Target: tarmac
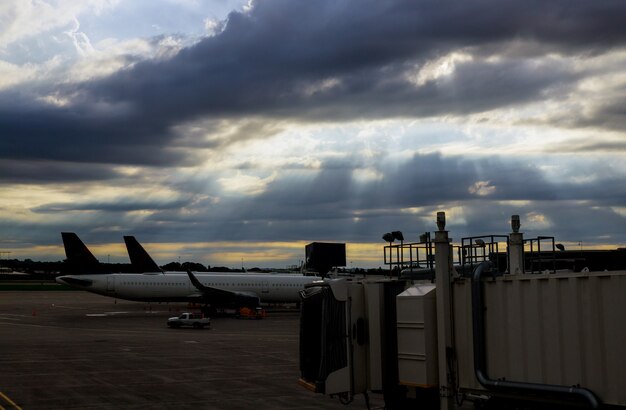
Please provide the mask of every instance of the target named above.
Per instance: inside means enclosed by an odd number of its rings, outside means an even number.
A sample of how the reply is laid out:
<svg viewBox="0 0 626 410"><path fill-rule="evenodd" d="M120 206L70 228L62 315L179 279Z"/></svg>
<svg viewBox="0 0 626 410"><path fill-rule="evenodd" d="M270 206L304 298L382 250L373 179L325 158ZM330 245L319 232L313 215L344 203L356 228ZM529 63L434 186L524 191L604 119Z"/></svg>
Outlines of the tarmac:
<svg viewBox="0 0 626 410"><path fill-rule="evenodd" d="M329 409L367 409L365 398L360 395L347 407L335 399L311 392L298 385L299 312L295 309L269 310L268 317L261 320L239 320L229 317L212 318L211 329L168 329L166 319L188 309L185 304L152 304L124 301L79 291L1 291L0 296L0 409ZM382 408L382 400L373 396L370 408Z"/></svg>

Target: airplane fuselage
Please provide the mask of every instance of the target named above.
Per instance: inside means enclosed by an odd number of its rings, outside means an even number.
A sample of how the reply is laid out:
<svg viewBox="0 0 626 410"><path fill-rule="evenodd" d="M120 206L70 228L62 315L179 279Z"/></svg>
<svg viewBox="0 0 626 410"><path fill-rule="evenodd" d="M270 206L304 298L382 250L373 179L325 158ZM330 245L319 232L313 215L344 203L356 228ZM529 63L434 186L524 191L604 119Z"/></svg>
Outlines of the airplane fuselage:
<svg viewBox="0 0 626 410"><path fill-rule="evenodd" d="M203 294L194 286L186 273L180 272L168 272L166 273L146 273L142 274L128 273L67 275L56 278L58 283L66 284L75 288L103 295L126 300L137 301L164 302L182 302L200 300ZM238 274L202 273L198 272L194 274L204 286L232 292L241 292L257 295L262 303L294 303L300 301L299 291L303 289L305 285L321 278L312 276L276 274Z"/></svg>

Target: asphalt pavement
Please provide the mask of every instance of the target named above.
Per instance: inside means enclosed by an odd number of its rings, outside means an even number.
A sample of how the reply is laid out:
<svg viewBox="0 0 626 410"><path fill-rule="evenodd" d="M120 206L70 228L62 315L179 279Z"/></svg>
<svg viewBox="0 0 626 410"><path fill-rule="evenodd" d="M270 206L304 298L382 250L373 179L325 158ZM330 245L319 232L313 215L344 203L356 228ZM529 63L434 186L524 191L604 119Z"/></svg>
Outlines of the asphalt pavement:
<svg viewBox="0 0 626 410"><path fill-rule="evenodd" d="M123 301L79 291L2 291L0 295L0 408L9 409L325 409L366 409L365 400L359 395L348 408L335 399L308 391L296 383L299 377L298 362L299 313L295 308L270 311L267 318L260 320L238 320L230 317L212 318L211 329L168 329L166 319L186 310L185 304L151 304ZM373 408L378 407L373 397Z"/></svg>

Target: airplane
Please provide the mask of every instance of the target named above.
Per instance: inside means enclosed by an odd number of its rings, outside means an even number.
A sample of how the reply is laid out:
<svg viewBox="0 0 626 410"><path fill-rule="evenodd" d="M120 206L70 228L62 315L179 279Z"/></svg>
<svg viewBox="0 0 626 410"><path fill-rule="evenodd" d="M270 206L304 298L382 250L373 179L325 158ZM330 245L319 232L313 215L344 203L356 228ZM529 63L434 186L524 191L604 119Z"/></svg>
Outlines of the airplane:
<svg viewBox="0 0 626 410"><path fill-rule="evenodd" d="M79 289L102 295L126 300L152 302L192 302L215 307L257 307L261 303L300 303L300 292L306 284L321 280L319 277L284 274L239 274L212 272L208 273L194 272L163 272L134 237L124 237L134 269L144 271L140 273L115 273L105 272L103 267L75 233L63 232L62 237L69 267L76 273L55 278L57 282Z"/></svg>

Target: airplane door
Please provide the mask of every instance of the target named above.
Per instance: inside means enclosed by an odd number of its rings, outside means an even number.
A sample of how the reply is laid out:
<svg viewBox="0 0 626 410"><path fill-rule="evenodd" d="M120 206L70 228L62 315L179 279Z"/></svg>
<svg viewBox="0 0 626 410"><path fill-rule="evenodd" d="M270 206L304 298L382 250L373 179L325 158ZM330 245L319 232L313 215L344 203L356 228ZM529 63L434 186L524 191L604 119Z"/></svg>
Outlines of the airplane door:
<svg viewBox="0 0 626 410"><path fill-rule="evenodd" d="M111 275L110 274L107 278L107 292L111 292L111 293L115 292L115 277Z"/></svg>
<svg viewBox="0 0 626 410"><path fill-rule="evenodd" d="M263 281L262 284L262 294L268 294L269 292L269 285L268 281Z"/></svg>

